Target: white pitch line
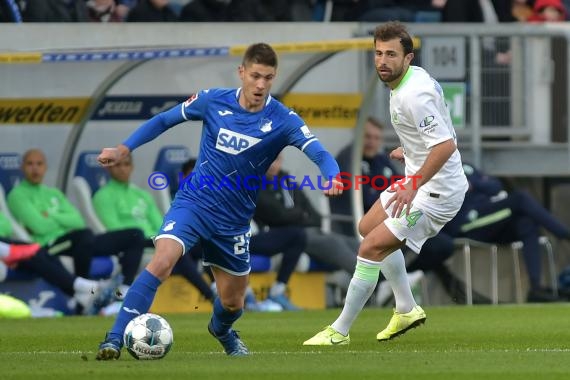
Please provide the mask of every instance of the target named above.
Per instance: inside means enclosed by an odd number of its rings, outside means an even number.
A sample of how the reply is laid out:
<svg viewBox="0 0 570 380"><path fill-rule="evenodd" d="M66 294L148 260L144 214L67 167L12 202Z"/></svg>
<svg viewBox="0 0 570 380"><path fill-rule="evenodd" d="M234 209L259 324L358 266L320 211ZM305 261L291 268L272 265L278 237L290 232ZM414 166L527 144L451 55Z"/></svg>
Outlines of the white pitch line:
<svg viewBox="0 0 570 380"><path fill-rule="evenodd" d="M497 349L487 350L483 349L477 350L464 349L438 350L384 350L380 349L376 350L367 350L363 351L357 350L345 350L341 348L333 348L322 350L290 351L249 351L253 354L270 355L295 355L336 354L372 354L393 353L397 354L406 353L417 353L421 354L430 353L440 353L444 354L455 353L523 353L527 352L534 353L566 353L570 352L570 348L538 348L516 349ZM94 355L95 351L20 351L16 352L0 352L0 356L3 355L15 354L22 355L26 354L33 355L77 355L79 354ZM223 353L222 351L207 352L191 351L174 351L178 354L191 355L219 355Z"/></svg>

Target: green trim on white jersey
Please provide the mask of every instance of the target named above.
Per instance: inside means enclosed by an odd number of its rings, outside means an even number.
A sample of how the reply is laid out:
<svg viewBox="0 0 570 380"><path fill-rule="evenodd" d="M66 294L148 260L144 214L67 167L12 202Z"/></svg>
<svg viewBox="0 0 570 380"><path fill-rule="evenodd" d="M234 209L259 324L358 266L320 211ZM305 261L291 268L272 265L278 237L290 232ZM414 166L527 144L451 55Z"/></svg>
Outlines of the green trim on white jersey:
<svg viewBox="0 0 570 380"><path fill-rule="evenodd" d="M405 74L399 84L392 90L394 91L399 90L397 89L401 87L409 80L413 73L411 66L409 66Z"/></svg>

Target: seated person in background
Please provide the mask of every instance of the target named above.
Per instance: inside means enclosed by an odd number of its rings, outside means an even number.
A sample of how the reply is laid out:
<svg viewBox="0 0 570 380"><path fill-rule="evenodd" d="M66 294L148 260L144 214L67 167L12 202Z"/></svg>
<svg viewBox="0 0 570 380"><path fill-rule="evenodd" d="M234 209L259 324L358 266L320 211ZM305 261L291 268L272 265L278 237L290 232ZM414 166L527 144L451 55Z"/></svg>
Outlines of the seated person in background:
<svg viewBox="0 0 570 380"><path fill-rule="evenodd" d="M134 168L132 156L130 155L116 165L107 168L111 178L109 182L95 193L93 197L93 203L96 214L106 228L111 231L129 228L140 228L145 235L145 248L154 248L152 237L160 230L163 220L163 216L149 193L131 183L130 178ZM183 255L173 269L173 273L182 275L201 292L204 297L211 302L215 299L211 289L197 269L197 264L190 255Z"/></svg>
<svg viewBox="0 0 570 380"><path fill-rule="evenodd" d="M228 21L231 1L225 0L192 0L182 7L179 18L179 21L186 22L221 22Z"/></svg>
<svg viewBox="0 0 570 380"><path fill-rule="evenodd" d="M454 237L462 237L489 243L506 244L521 241L524 245L522 249L530 284L530 289L527 297L528 302L551 302L560 300L541 286L541 275L542 271L539 241L541 226L559 239L570 239L570 230L546 210L531 196L525 192L517 190L507 193L499 179L486 175L468 163L464 163L463 167L469 183L469 187L462 207L454 219L447 224L443 231Z"/></svg>
<svg viewBox="0 0 570 380"><path fill-rule="evenodd" d="M95 281L74 275L68 272L57 257L50 256L45 249L36 243L29 244L16 241L11 239L12 233L12 225L6 216L0 212L0 283L6 279L8 268L20 270L39 276L47 282L57 287L75 300L77 305L76 312L84 314L96 314L98 310L108 302L113 294L112 281Z"/></svg>
<svg viewBox="0 0 570 380"><path fill-rule="evenodd" d="M533 11L527 21L532 22L561 22L566 21L567 12L562 0L535 0L533 7Z"/></svg>
<svg viewBox="0 0 570 380"><path fill-rule="evenodd" d="M249 244L249 249L250 253L263 256L273 256L282 253L282 259L278 270L276 279L270 288L268 298L258 303L250 286L248 287L246 295L246 309L257 311L276 311L287 310L292 311L301 309L292 303L286 295L286 289L288 282L296 267L300 257L306 248L307 238L304 229L300 227L292 226L288 226L265 231L260 231L250 237ZM191 159L183 165L182 170L185 178L193 171L196 161L195 159ZM193 256L202 255L202 246L199 244L191 250ZM208 269L208 273L213 281L213 277Z"/></svg>
<svg viewBox="0 0 570 380"><path fill-rule="evenodd" d="M87 8L85 0L26 0L22 15L24 22L63 22L67 23L72 22L87 22L89 21Z"/></svg>
<svg viewBox="0 0 570 380"><path fill-rule="evenodd" d="M86 4L88 12L89 21L94 22L121 22L126 14L125 12L129 9L124 6L120 6L116 4L115 0L87 0Z"/></svg>
<svg viewBox="0 0 570 380"><path fill-rule="evenodd" d="M124 294L134 279L139 267L144 247L144 236L140 229L127 229L96 235L88 229L79 211L74 207L60 190L42 184L47 168L46 157L40 149L30 149L23 155L22 168L24 179L21 183L12 189L7 198L10 211L14 216L28 231L31 235L33 240L46 248L50 255L59 255L72 256L74 263L74 273L78 276L88 279L92 256L103 256L116 255L121 265L123 281L116 294Z"/></svg>
<svg viewBox="0 0 570 380"><path fill-rule="evenodd" d="M137 4L133 7L131 9L127 15L126 22L173 22L178 20L178 17L171 7L169 0L138 0Z"/></svg>
<svg viewBox="0 0 570 380"><path fill-rule="evenodd" d="M428 240L422 247L420 255L414 255L413 259L407 266L407 270L410 274L420 271L424 273L430 271L434 272L453 301L457 303L465 303L465 287L462 282L453 275L444 263L450 257L454 254L453 238L441 232ZM376 176L383 176L389 187L392 177L399 178L400 173L387 153L382 150L384 125L374 117L368 117L364 127L363 147L361 165L361 174L371 179ZM353 212L351 199L354 189L352 185L351 188L344 191L340 196L329 199L332 214L352 216ZM369 182L361 185L364 214L368 211L379 198L383 190L384 181L378 180L374 182L376 188ZM339 152L336 159L342 172L352 173L351 162L354 143L351 142ZM353 222L344 222L334 221L332 225L334 230L353 237L355 233ZM382 283L377 294L377 302L383 304L391 294L388 283ZM473 303L490 303L487 298L474 292L473 297ZM354 176L350 176L351 183L355 182ZM406 248L403 253L411 252ZM384 280L381 273L380 281Z"/></svg>

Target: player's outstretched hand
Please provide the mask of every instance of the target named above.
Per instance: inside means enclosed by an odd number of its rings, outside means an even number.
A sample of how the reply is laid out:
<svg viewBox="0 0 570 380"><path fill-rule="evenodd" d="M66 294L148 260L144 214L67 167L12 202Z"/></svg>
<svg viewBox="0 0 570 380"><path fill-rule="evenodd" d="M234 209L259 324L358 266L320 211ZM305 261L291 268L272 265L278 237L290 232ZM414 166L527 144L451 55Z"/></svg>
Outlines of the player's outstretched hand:
<svg viewBox="0 0 570 380"><path fill-rule="evenodd" d="M343 190L343 184L337 180L333 179L332 181L326 181L324 185L325 190L323 191L326 197L327 196L338 196L342 194Z"/></svg>
<svg viewBox="0 0 570 380"><path fill-rule="evenodd" d="M129 152L128 148L123 145L119 145L118 147L112 148L103 148L100 154L97 159L99 163L103 166L107 167L116 165L119 162L125 157L127 156Z"/></svg>

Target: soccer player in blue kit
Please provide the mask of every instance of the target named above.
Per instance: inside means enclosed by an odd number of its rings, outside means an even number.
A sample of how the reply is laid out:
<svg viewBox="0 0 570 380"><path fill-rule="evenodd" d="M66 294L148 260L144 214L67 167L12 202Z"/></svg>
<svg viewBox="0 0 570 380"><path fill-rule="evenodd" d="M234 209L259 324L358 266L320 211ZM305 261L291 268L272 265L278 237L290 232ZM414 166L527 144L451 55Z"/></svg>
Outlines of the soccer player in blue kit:
<svg viewBox="0 0 570 380"><path fill-rule="evenodd" d="M114 148L104 148L97 159L104 166L111 166L120 161L136 148L154 139L171 127L189 120L203 120L203 126L198 159L194 173L177 193L155 240L156 251L150 262L129 289L111 330L100 345L97 355L97 360L113 360L119 358L122 346L124 329L131 319L149 310L158 287L170 274L173 267L181 256L200 241L204 250L204 264L212 267L218 292L208 330L222 345L227 355L242 356L250 353L232 326L243 313L244 299L250 270L249 255L250 221L255 210L258 188L264 185L266 171L282 149L289 145L297 147L315 163L328 181L324 182L325 195L332 196L342 193L340 183L335 180L340 170L333 157L310 131L301 118L269 94L277 69L277 56L273 48L264 42L248 46L238 71L242 87L237 89L225 89L219 88L199 91L185 102L155 116L143 124L121 144Z"/></svg>

